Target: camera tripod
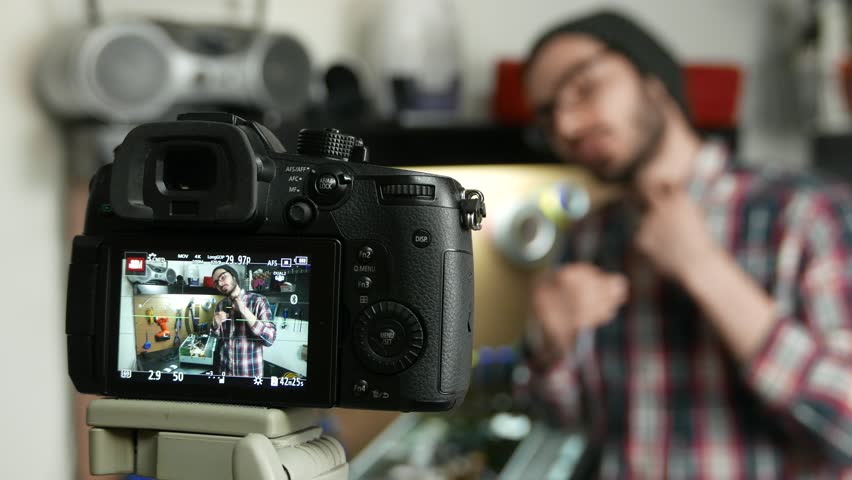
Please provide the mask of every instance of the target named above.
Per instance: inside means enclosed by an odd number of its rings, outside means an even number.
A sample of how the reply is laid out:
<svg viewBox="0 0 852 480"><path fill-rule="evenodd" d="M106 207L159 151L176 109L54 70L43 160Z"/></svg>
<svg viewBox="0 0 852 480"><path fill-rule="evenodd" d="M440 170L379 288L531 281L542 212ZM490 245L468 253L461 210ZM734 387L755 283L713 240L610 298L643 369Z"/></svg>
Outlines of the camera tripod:
<svg viewBox="0 0 852 480"><path fill-rule="evenodd" d="M87 412L87 424L92 427L89 433L91 473L95 475L132 473L164 480L214 480L218 479L249 480L294 480L298 479L347 480L349 467L342 447L334 438L323 435L320 426L313 425L310 409L281 410L257 407L174 402L113 399L99 399L91 402Z"/></svg>

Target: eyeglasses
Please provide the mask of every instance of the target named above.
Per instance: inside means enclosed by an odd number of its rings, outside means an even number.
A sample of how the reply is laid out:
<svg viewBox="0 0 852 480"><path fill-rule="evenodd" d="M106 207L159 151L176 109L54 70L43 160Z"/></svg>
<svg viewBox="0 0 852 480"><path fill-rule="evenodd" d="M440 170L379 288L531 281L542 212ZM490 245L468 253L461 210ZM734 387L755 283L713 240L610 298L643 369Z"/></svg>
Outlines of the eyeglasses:
<svg viewBox="0 0 852 480"><path fill-rule="evenodd" d="M217 276L215 280L214 281L215 283L220 284L222 283L231 277L230 273L226 271L225 271L218 276Z"/></svg>
<svg viewBox="0 0 852 480"><path fill-rule="evenodd" d="M604 49L573 65L560 75L553 98L535 107L536 122L548 132L552 131L554 115L559 112L569 112L584 108L593 103L600 95L607 83L605 71L599 67L604 64L604 60L611 58L611 50Z"/></svg>

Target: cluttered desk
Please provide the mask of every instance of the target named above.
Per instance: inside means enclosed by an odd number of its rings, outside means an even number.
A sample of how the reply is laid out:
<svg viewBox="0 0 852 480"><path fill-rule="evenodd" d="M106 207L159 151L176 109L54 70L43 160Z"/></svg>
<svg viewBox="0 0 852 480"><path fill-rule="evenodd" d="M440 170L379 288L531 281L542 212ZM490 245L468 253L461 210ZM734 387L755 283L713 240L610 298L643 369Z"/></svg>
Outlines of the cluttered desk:
<svg viewBox="0 0 852 480"><path fill-rule="evenodd" d="M581 432L562 430L538 419L521 397L511 393L512 376L524 375L524 368L518 365L514 348L505 346L496 348L485 347L478 350L469 393L463 404L453 411L441 414L407 413L400 416L350 461L351 477L364 480L457 479L567 479L578 469L587 442Z"/></svg>

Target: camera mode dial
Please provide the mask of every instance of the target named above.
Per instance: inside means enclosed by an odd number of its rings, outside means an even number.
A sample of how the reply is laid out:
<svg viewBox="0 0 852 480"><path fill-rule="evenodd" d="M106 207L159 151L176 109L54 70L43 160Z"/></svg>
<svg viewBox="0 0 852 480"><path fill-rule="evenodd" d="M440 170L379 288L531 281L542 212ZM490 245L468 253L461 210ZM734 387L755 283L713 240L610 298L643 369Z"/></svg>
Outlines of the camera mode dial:
<svg viewBox="0 0 852 480"><path fill-rule="evenodd" d="M424 347L425 336L420 322L414 313L406 307L398 303L390 301L382 301L368 307L361 312L355 325L356 351L366 367L378 373L387 374L395 374L413 365Z"/></svg>
<svg viewBox="0 0 852 480"><path fill-rule="evenodd" d="M350 153L355 144L357 139L353 136L340 133L340 131L336 129L314 130L316 129L302 129L299 134L297 146L298 153L303 155L318 156L339 160L348 161Z"/></svg>
<svg viewBox="0 0 852 480"><path fill-rule="evenodd" d="M338 129L329 128L324 130L304 129L300 131L297 146L297 152L302 155L306 155L324 157L336 160L363 163L368 162L368 152L362 140L353 136L341 133Z"/></svg>

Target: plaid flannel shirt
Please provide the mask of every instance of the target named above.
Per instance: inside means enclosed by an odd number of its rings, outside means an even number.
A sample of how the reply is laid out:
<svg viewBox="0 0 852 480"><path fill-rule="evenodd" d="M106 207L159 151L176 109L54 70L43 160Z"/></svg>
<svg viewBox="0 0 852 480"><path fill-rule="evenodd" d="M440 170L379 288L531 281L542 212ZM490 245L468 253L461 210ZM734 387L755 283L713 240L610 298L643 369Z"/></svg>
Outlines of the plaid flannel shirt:
<svg viewBox="0 0 852 480"><path fill-rule="evenodd" d="M852 478L852 196L844 189L801 176L768 175L727 166L727 151L709 143L700 153L689 194L702 206L710 233L773 298L777 305L777 321L757 354L746 365L736 361L696 305L680 287L660 277L648 265L630 253L630 243L640 215L634 206L618 202L575 225L566 261L589 261L606 270L626 273L631 286L631 296L611 322L593 331L586 354L579 348L546 370L531 368L530 379L519 390L538 402L561 425L584 429L601 452L600 473L602 478L763 479L798 478Z"/></svg>
<svg viewBox="0 0 852 480"><path fill-rule="evenodd" d="M218 339L218 371L214 373L235 376L263 376L263 346L271 347L276 337L276 327L271 321L271 309L267 299L262 295L243 291L241 295L248 309L254 314L258 321L251 328L239 313L236 319L225 320L219 328L213 327L210 332ZM225 301L217 303L215 312L225 311Z"/></svg>

